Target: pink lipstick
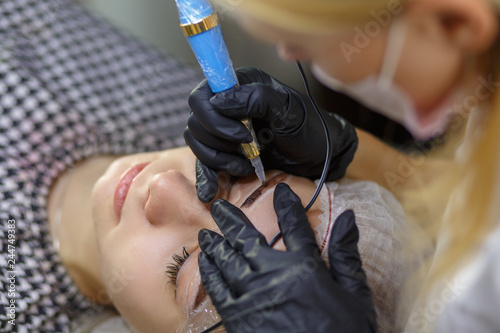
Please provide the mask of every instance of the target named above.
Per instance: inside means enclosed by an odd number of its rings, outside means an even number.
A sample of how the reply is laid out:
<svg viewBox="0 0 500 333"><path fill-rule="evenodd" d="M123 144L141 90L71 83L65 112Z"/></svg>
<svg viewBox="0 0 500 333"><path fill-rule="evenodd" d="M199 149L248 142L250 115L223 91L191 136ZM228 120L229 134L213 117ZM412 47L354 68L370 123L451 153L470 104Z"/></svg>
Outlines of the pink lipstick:
<svg viewBox="0 0 500 333"><path fill-rule="evenodd" d="M130 187L133 180L149 163L143 163L135 165L129 168L122 176L115 190L114 197L114 209L115 213L119 220L121 216L121 213L123 206L125 200Z"/></svg>

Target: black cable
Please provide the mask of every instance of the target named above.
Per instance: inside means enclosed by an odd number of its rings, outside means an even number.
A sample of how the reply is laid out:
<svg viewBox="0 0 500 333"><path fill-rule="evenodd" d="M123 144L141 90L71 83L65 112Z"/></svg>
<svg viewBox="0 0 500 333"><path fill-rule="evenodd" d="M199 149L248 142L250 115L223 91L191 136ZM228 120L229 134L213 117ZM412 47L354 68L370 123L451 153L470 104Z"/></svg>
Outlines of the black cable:
<svg viewBox="0 0 500 333"><path fill-rule="evenodd" d="M316 200L319 195L328 175L329 168L332 158L332 151L330 139L330 134L326 122L315 101L310 91L309 85L303 69L301 63L297 61L297 65L301 74L306 90L308 96L322 124L324 130L326 142L326 157L325 162L321 176L316 190L313 196L308 204L305 208L306 212L309 210Z"/></svg>
<svg viewBox="0 0 500 333"><path fill-rule="evenodd" d="M327 127L326 122L317 105L310 91L309 85L301 63L297 61L297 66L302 77L307 94L312 104L314 109L318 115L322 124L324 131L326 139L326 157L325 162L321 176L316 190L305 209L306 213L310 209L318 197L325 182L328 172L332 157L332 151L330 141L330 134ZM281 230L273 237L269 243L269 246L274 246L276 242L280 239L282 235Z"/></svg>
<svg viewBox="0 0 500 333"><path fill-rule="evenodd" d="M214 330L222 325L222 321L220 321L218 322L212 326L207 329L201 332L204 333L208 333Z"/></svg>
<svg viewBox="0 0 500 333"><path fill-rule="evenodd" d="M330 140L330 134L327 127L326 122L317 105L310 91L309 85L301 63L297 61L296 63L303 80L306 91L309 98L312 104L314 109L319 117L323 127L326 139L326 157L325 162L321 176L317 187L313 195L305 209L306 213L309 210L317 199L326 180L328 172L332 157L332 152ZM281 230L273 237L269 243L270 247L274 246L276 242L280 239L282 235ZM218 322L209 328L203 331L202 333L209 333L217 328L222 325L222 321Z"/></svg>

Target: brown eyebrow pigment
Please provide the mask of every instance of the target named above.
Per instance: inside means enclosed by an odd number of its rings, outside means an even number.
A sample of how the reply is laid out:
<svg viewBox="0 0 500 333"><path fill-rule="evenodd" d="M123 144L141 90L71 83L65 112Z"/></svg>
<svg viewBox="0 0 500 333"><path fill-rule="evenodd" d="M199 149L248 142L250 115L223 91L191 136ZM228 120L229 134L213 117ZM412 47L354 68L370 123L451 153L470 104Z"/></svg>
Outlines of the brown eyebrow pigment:
<svg viewBox="0 0 500 333"><path fill-rule="evenodd" d="M255 190L241 205L240 208L247 208L251 206L263 192L266 189L274 186L286 179L287 175L283 173L281 173L277 175L268 180L265 185L262 185Z"/></svg>

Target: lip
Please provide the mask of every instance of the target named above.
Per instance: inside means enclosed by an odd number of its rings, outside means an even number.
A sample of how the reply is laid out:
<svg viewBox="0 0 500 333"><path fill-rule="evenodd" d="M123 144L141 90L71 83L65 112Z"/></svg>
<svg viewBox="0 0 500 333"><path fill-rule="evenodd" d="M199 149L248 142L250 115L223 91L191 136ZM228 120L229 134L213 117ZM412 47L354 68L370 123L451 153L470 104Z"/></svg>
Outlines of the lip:
<svg viewBox="0 0 500 333"><path fill-rule="evenodd" d="M149 163L143 163L135 165L126 170L120 179L115 190L114 197L114 210L118 220L120 220L122 208L128 192L132 183L134 179Z"/></svg>

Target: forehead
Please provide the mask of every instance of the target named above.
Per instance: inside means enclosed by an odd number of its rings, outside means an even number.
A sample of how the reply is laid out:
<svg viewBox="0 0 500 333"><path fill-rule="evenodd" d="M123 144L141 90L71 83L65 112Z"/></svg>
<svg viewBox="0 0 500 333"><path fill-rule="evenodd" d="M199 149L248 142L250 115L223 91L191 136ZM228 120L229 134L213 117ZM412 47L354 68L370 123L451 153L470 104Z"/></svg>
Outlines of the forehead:
<svg viewBox="0 0 500 333"><path fill-rule="evenodd" d="M240 12L238 16L238 20L243 28L251 35L256 38L264 42L270 43L274 43L279 40L286 39L290 39L301 38L305 37L304 34L299 34L298 32L290 31L257 19L251 16L244 13Z"/></svg>
<svg viewBox="0 0 500 333"><path fill-rule="evenodd" d="M302 32L297 30L287 29L258 19L239 10L237 17L239 23L247 33L258 40L268 44L286 43L292 45L300 46L301 45L310 45L318 42L323 43L327 40L331 41L333 43L340 43L342 40L347 39L352 36L353 27L346 25L339 25L338 27L327 30L320 30L313 32Z"/></svg>

